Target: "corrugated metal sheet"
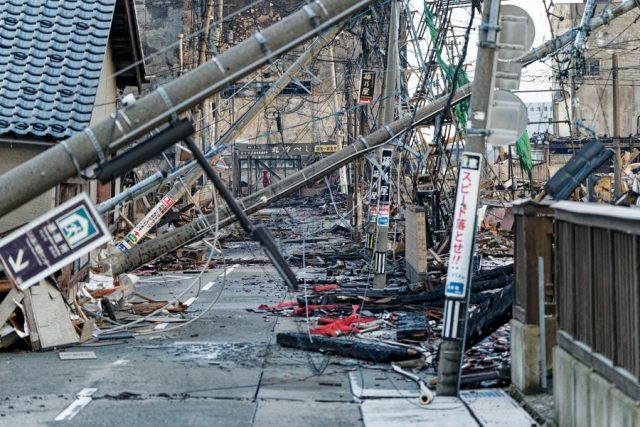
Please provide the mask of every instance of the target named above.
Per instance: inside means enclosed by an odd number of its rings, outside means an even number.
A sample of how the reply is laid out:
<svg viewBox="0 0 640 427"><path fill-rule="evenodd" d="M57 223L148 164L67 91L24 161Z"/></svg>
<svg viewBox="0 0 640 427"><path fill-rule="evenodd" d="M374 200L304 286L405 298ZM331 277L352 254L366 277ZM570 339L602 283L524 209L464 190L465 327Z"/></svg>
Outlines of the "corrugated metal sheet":
<svg viewBox="0 0 640 427"><path fill-rule="evenodd" d="M108 39L116 0L6 0L0 3L0 134L43 137L62 139L80 131L89 124L95 98Z"/></svg>

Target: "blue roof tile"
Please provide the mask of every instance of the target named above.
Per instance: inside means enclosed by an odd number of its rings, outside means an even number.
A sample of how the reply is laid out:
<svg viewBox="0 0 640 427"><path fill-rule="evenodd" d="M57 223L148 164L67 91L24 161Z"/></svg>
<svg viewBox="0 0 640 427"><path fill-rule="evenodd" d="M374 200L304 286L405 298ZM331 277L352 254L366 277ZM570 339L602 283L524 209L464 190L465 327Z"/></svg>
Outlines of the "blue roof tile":
<svg viewBox="0 0 640 427"><path fill-rule="evenodd" d="M0 0L0 134L8 134L63 139L80 131L89 124L111 26L116 0Z"/></svg>

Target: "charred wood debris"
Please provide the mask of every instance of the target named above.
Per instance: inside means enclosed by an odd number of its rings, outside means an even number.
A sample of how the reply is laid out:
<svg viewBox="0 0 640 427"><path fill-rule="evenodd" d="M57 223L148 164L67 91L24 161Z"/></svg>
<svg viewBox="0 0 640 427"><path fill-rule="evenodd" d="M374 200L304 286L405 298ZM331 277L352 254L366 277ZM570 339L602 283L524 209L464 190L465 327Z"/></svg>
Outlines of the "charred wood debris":
<svg viewBox="0 0 640 427"><path fill-rule="evenodd" d="M395 363L435 375L443 312L448 250L446 239L428 254L428 274L423 282L410 283L405 276L404 244L400 241L396 242L388 267L386 288L377 290L372 287L371 260L361 243L354 243L351 235L352 227L338 212L346 210L346 198L335 193L332 200L322 194L314 197L294 196L252 216L253 220L268 226L278 240L289 265L298 270L300 292L288 293L288 298L275 305L262 305L248 310L265 317L282 316L295 318L297 330L278 334L277 343L282 346L359 359L365 363ZM237 224L220 231L220 241L225 257L212 256L211 248L203 242L187 245L140 268L135 273L112 277L108 273L95 270L85 271L86 279L57 288L65 299L79 343L135 338L137 334L152 330L161 322L185 322L191 317L189 300L157 301L143 294L136 286L137 281L162 273L181 272L185 280L203 270L235 264L268 267L269 261L249 248ZM478 247L477 270L474 279L462 377L462 384L493 386L508 383L510 358L508 322L511 316L514 277L513 260L512 218L504 208L497 208L485 216L477 240ZM7 350L45 349L31 337L24 312L27 308L17 308L7 319L0 340L0 349ZM192 220L188 209L179 208L170 220L176 226ZM3 299L12 288L7 280L0 282Z"/></svg>

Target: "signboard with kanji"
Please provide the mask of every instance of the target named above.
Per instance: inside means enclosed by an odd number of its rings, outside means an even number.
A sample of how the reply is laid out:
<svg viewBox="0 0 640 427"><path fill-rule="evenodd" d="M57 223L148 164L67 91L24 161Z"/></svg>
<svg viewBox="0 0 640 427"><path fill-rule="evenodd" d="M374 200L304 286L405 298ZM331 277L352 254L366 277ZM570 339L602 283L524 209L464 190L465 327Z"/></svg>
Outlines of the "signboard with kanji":
<svg viewBox="0 0 640 427"><path fill-rule="evenodd" d="M337 152L338 146L334 144L319 144L314 147L314 152L317 153L332 153Z"/></svg>
<svg viewBox="0 0 640 427"><path fill-rule="evenodd" d="M376 72L372 70L362 70L361 73L360 87L359 89L358 104L372 104L374 97Z"/></svg>
<svg viewBox="0 0 640 427"><path fill-rule="evenodd" d="M378 191L378 200L379 206L377 220L377 226L388 226L389 222L390 202L390 178L393 150L389 149L383 149L381 154L380 169L381 167Z"/></svg>
<svg viewBox="0 0 640 427"><path fill-rule="evenodd" d="M452 298L464 298L469 283L472 257L474 251L475 223L477 211L478 194L481 177L482 156L480 154L463 152L462 154L457 189L453 224L452 225L451 246L445 290L445 296Z"/></svg>
<svg viewBox="0 0 640 427"><path fill-rule="evenodd" d="M243 156L261 157L270 158L278 158L284 155L294 156L299 155L306 155L313 154L316 144L310 143L296 143L294 144L237 144L236 149L239 154Z"/></svg>
<svg viewBox="0 0 640 427"><path fill-rule="evenodd" d="M92 202L84 192L0 240L0 259L7 274L22 291L55 272L94 249L111 240L112 237Z"/></svg>

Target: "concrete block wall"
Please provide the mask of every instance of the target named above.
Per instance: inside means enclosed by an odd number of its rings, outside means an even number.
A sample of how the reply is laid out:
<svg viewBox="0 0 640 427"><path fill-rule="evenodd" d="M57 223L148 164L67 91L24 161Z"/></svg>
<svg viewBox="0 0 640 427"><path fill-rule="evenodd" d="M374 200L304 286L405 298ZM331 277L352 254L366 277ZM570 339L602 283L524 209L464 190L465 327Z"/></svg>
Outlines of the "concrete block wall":
<svg viewBox="0 0 640 427"><path fill-rule="evenodd" d="M408 206L404 213L405 219L405 259L407 274L407 278L412 282L418 282L425 279L427 271L427 255L426 222L424 208L417 206Z"/></svg>
<svg viewBox="0 0 640 427"><path fill-rule="evenodd" d="M592 369L583 364L561 348L556 346L554 350L554 391L556 422L559 427L640 427L640 404L630 398Z"/></svg>

